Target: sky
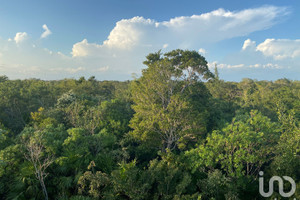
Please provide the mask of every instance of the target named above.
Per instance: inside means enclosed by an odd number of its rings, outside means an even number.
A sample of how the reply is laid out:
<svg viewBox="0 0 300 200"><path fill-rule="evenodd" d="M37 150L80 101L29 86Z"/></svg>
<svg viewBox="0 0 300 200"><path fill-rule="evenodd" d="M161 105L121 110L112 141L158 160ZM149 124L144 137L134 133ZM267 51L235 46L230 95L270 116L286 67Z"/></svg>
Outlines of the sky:
<svg viewBox="0 0 300 200"><path fill-rule="evenodd" d="M208 1L190 0L183 1L169 0L154 0L150 1L142 0L51 0L46 1L34 0L12 0L8 1L0 0L0 76L5 75L12 79L20 79L35 78L47 80L53 80L95 76L97 80L130 80L141 75L141 70L147 67L142 64L146 55L160 50L164 53L175 49L192 50L197 51L206 58L209 67L213 72L214 66L218 67L221 78L227 81L239 81L245 78L261 80L276 80L282 78L287 78L293 80L299 80L300 76L300 0L253 0L249 1L233 0L212 0Z"/></svg>

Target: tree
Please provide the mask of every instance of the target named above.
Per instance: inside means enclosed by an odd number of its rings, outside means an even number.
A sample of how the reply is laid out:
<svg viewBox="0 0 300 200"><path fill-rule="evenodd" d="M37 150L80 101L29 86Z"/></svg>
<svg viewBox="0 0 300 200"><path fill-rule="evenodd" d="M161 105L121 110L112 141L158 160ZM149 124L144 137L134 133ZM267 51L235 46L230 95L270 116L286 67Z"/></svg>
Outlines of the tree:
<svg viewBox="0 0 300 200"><path fill-rule="evenodd" d="M4 149L8 146L12 144L12 141L10 131L8 130L0 123L0 150ZM1 159L0 161L1 163Z"/></svg>
<svg viewBox="0 0 300 200"><path fill-rule="evenodd" d="M136 165L136 160L132 161L133 162L127 163L123 162L119 164L119 168L111 173L112 183L114 188L113 189L114 196L118 196L122 198L123 199L131 199L136 200L143 199L147 199L147 196L149 196L151 187L151 178L147 172L143 170L140 170Z"/></svg>
<svg viewBox="0 0 300 200"><path fill-rule="evenodd" d="M224 199L237 200L239 199L236 191L237 189L236 184L229 178L224 175L220 170L217 169L209 172L208 171L207 178L200 180L198 180L198 186L201 190L203 199Z"/></svg>
<svg viewBox="0 0 300 200"><path fill-rule="evenodd" d="M215 80L219 81L220 79L219 78L219 74L218 69L216 63L215 65L214 71L215 79Z"/></svg>
<svg viewBox="0 0 300 200"><path fill-rule="evenodd" d="M43 144L42 143L42 135L37 134L35 138L30 138L30 140L29 141L25 141L25 146L27 151L25 154L25 158L34 166L36 178L37 178L42 188L43 193L45 198L45 200L48 200L48 194L47 189L45 185L45 178L47 177L48 173L46 173L46 169L53 163L54 159L50 156L44 155L45 153L45 148Z"/></svg>
<svg viewBox="0 0 300 200"><path fill-rule="evenodd" d="M196 192L196 186L195 188L192 181L192 177L189 171L186 169L181 157L167 150L167 153L161 153L161 159L155 159L150 161L148 171L152 180L152 189L151 189L154 193L152 199L161 199L165 200L176 199L184 199L184 197L188 197L189 192L196 197L190 199L197 199L198 194Z"/></svg>
<svg viewBox="0 0 300 200"><path fill-rule="evenodd" d="M88 170L90 171L86 171L78 180L78 184L79 186L78 193L80 194L84 194L86 193L91 196L95 198L103 198L103 194L106 188L110 183L110 180L108 175L100 171L96 171L96 173L94 168L96 167L94 160L93 162L92 160L88 167Z"/></svg>
<svg viewBox="0 0 300 200"><path fill-rule="evenodd" d="M0 83L3 82L7 81L8 79L8 77L4 75L5 76L0 76Z"/></svg>
<svg viewBox="0 0 300 200"><path fill-rule="evenodd" d="M76 98L76 96L71 89L70 91L69 91L66 93L65 93L58 98L56 106L59 108L65 108L74 102L75 102Z"/></svg>
<svg viewBox="0 0 300 200"><path fill-rule="evenodd" d="M299 177L300 173L300 163L299 159L300 153L300 129L297 121L295 118L295 113L292 109L291 111L285 114L279 112L279 120L281 123L281 129L282 133L279 141L275 148L275 152L276 156L272 164L273 170L279 175L287 175L293 177Z"/></svg>
<svg viewBox="0 0 300 200"><path fill-rule="evenodd" d="M190 157L194 161L192 165L194 169L205 167L208 169L213 169L219 167L226 172L227 176L238 178L248 176L257 175L262 166L272 160L274 153L274 147L278 141L280 136L278 124L270 121L271 120L257 111L251 111L249 115L241 115L233 119L232 123L220 131L219 130L213 131L213 133L206 138L206 143L200 145L198 148L194 149L187 153Z"/></svg>
<svg viewBox="0 0 300 200"><path fill-rule="evenodd" d="M256 111L251 111L250 114L242 115L237 115L229 125L221 130L215 130L207 137L205 142L199 145L199 147L186 152L186 161L192 169L192 173L207 172L208 174L216 170L222 171L229 182L224 185L227 191L225 193L221 192L222 195L228 195L235 199L237 195L243 198L241 199L254 199L258 198L258 188L257 177L260 170L264 171L266 167L274 158L274 150L280 136L279 124L269 121L271 120L260 113ZM218 184L212 179L208 178L206 182L206 187L211 187L209 182L213 180L213 184ZM206 195L211 195L212 193L208 191L205 191ZM230 191L234 192L226 194L226 193ZM213 193L217 194L218 190ZM210 190L214 188L206 188ZM220 184L220 189L222 189Z"/></svg>
<svg viewBox="0 0 300 200"><path fill-rule="evenodd" d="M136 113L131 121L131 126L134 130L132 133L143 140L151 140L158 145L162 151L169 149L174 149L179 146L180 141L188 141L197 139L197 134L205 133L205 112L199 104L207 94L205 86L202 85L201 79L208 79L213 77L213 74L208 70L206 59L194 51L175 50L167 53L162 57L160 52L148 55L144 63L149 67L143 71L141 78L133 82L132 87L132 95L134 103L133 108ZM158 142L156 138L161 138Z"/></svg>

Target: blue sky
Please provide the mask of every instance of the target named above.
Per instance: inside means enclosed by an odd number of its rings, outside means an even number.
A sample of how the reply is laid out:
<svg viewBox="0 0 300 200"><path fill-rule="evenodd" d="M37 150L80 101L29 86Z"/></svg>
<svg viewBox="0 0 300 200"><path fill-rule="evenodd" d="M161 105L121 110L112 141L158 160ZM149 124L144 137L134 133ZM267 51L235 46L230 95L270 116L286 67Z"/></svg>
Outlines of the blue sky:
<svg viewBox="0 0 300 200"><path fill-rule="evenodd" d="M166 1L123 0L97 1L88 0L84 1L72 0L32 1L11 0L0 2L0 75L7 75L10 79L38 78L50 80L83 76L87 77L95 75L98 80L126 80L131 79L133 73L140 75L141 69L145 67L142 63L148 53L155 52L160 49L164 52L179 48L199 51L207 60L211 69L217 63L221 78L231 81L238 81L245 77L261 80L275 80L281 78L288 78L294 80L299 80L300 68L300 1L296 0L275 1L267 0L242 1L238 0L184 1Z"/></svg>

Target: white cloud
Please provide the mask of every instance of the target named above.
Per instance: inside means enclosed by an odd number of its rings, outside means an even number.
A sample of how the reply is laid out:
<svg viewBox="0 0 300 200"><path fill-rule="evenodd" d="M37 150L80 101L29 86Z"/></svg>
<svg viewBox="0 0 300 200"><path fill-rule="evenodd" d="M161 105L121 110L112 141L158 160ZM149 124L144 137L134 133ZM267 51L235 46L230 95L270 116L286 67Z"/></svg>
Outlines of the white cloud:
<svg viewBox="0 0 300 200"><path fill-rule="evenodd" d="M178 38L184 41L188 44L191 44L199 40L202 42L214 42L230 38L239 36L243 36L255 31L265 29L271 26L276 23L275 19L279 16L287 14L286 9L281 7L267 6L258 8L242 10L242 11L233 12L220 9L207 13L199 15L187 16L181 17L177 17L165 22L160 23L156 26L167 29Z"/></svg>
<svg viewBox="0 0 300 200"><path fill-rule="evenodd" d="M263 56L271 58L275 60L279 60L294 59L300 58L300 39L293 40L289 39L276 39L272 38L274 39L267 39L263 42L257 45L256 46L256 42L249 39L245 40L242 49L244 52L246 49L250 52L258 52L262 53Z"/></svg>
<svg viewBox="0 0 300 200"><path fill-rule="evenodd" d="M254 68L264 68L275 69L279 69L288 68L286 67L280 66L279 64L273 63L268 63L266 64L258 64L250 65L247 67Z"/></svg>
<svg viewBox="0 0 300 200"><path fill-rule="evenodd" d="M16 64L15 69L19 71L18 72L23 74L25 75L36 74L40 73L42 69L40 67L36 66L29 66L25 67L24 65L20 64L18 65L17 66Z"/></svg>
<svg viewBox="0 0 300 200"><path fill-rule="evenodd" d="M220 70L221 78L226 77L225 79L240 81L243 77L252 78L260 80L275 80L280 78L299 79L299 65L300 57L296 57L285 59L275 59L278 54L274 54L273 50L271 54L265 55L267 51L264 48L265 54L257 48L260 44L256 45L256 42L249 39L247 39L244 43L242 50L238 52L234 52L228 55L218 62L209 63L210 69L214 69L214 64L217 63L217 66ZM268 45L266 45L274 48L273 45L269 45L267 42ZM260 43L265 45L265 42ZM290 50L292 56L293 54L291 50ZM276 42L278 39L275 39ZM287 49L290 49L288 46Z"/></svg>
<svg viewBox="0 0 300 200"><path fill-rule="evenodd" d="M138 44L141 39L145 36L145 33L147 33L147 29L156 27L155 26L155 21L150 19L145 19L142 17L134 17L130 19L124 19L116 23L116 25L114 28L110 33L107 40L103 42L103 45L113 48L129 49L133 46Z"/></svg>
<svg viewBox="0 0 300 200"><path fill-rule="evenodd" d="M73 57L84 57L90 55L88 56L96 55L98 50L101 49L101 45L100 45L93 43L88 43L87 39L83 39L82 41L77 43L73 45L72 52Z"/></svg>
<svg viewBox="0 0 300 200"><path fill-rule="evenodd" d="M235 65L223 63L219 63L216 61L208 63L209 69L212 70L217 66L218 69L247 69L251 68L270 69L279 69L288 68L275 63L269 63L263 64L259 63L247 65L245 64L237 64Z"/></svg>
<svg viewBox="0 0 300 200"><path fill-rule="evenodd" d="M56 73L61 72L66 72L72 74L73 74L87 70L83 67L78 67L76 68L68 67L66 68L50 68L49 71L56 72Z"/></svg>
<svg viewBox="0 0 300 200"><path fill-rule="evenodd" d="M245 66L245 64L240 64L236 65L228 65L227 68L241 68Z"/></svg>
<svg viewBox="0 0 300 200"><path fill-rule="evenodd" d="M96 71L100 72L104 72L108 71L109 67L110 66L103 66L105 67L101 67L95 70Z"/></svg>
<svg viewBox="0 0 300 200"><path fill-rule="evenodd" d="M41 38L46 38L50 35L52 34L52 33L49 28L48 28L46 24L45 24L41 27L45 30L44 31L41 35Z"/></svg>
<svg viewBox="0 0 300 200"><path fill-rule="evenodd" d="M254 65L249 65L250 68L259 68L263 65L259 64L252 64Z"/></svg>
<svg viewBox="0 0 300 200"><path fill-rule="evenodd" d="M204 49L202 48L201 48L197 51L201 54L204 55L208 52Z"/></svg>
<svg viewBox="0 0 300 200"><path fill-rule="evenodd" d="M265 41L260 44L256 47L256 50L261 52L266 56L272 57L276 60L280 60L294 58L300 58L300 39L295 40L285 39L266 39Z"/></svg>
<svg viewBox="0 0 300 200"><path fill-rule="evenodd" d="M18 32L14 38L15 42L18 44L22 42L28 38L28 34L25 32Z"/></svg>
<svg viewBox="0 0 300 200"><path fill-rule="evenodd" d="M275 80L283 78L286 78L298 80L300 78L296 75L299 74L299 70L294 68L294 69L289 66L283 65L277 64L279 63L269 62L271 63L267 63L245 64L240 64L234 65L226 63L221 63L217 64L217 65L221 79L229 80L234 81L240 81L244 78L249 78L259 80ZM216 61L215 62L209 63L210 69L213 70L215 65Z"/></svg>
<svg viewBox="0 0 300 200"><path fill-rule="evenodd" d="M185 16L172 18L168 21L158 22L152 19L146 19L142 17L134 17L130 19L124 19L119 21L110 33L107 39L102 44L88 43L86 39L73 45L72 53L73 57L88 56L102 55L106 51L129 50L139 52L148 52L156 51L161 48L164 44L171 44L170 48L196 48L206 43L214 43L222 40L245 35L259 30L263 30L268 28L275 24L278 18L288 13L285 7L265 6L263 7L233 12L220 9L199 15Z"/></svg>
<svg viewBox="0 0 300 200"><path fill-rule="evenodd" d="M246 39L244 43L242 50L240 52L227 57L226 63L237 62L241 62L253 70L258 69L272 69L276 70L281 69L290 69L287 71L295 71L292 73L299 73L300 51L300 40L282 39L267 39L256 46L256 42L249 39ZM266 73L265 76L269 76Z"/></svg>
<svg viewBox="0 0 300 200"><path fill-rule="evenodd" d="M238 64L234 65L222 63L217 63L219 62L216 61L208 63L208 66L210 70L213 70L215 67L216 65L218 69L234 69L246 67L244 64Z"/></svg>
<svg viewBox="0 0 300 200"><path fill-rule="evenodd" d="M249 39L248 39L246 40L245 40L243 45L242 50L250 49L254 49L253 48L255 49L256 45L256 42Z"/></svg>

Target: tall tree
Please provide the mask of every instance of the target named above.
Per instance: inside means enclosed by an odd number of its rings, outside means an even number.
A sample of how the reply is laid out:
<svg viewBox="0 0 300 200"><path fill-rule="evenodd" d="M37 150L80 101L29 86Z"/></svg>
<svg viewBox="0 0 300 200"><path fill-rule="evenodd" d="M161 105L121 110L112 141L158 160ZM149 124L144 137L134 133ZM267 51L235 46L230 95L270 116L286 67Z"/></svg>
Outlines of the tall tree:
<svg viewBox="0 0 300 200"><path fill-rule="evenodd" d="M149 67L143 70L141 78L133 82L132 87L132 93L134 104L133 108L136 113L131 121L131 127L134 129L133 134L144 140L152 141L160 146L161 150L172 149L176 148L180 143L184 145L185 141L195 140L197 134L205 132L205 117L203 107L199 104L208 93L201 81L202 79L206 80L214 76L209 70L205 58L195 51L174 50L163 55L159 52L147 55L147 59L144 63Z"/></svg>
<svg viewBox="0 0 300 200"><path fill-rule="evenodd" d="M36 137L32 137L29 141L24 141L27 152L25 153L25 157L34 167L36 177L41 185L45 200L48 200L48 194L47 189L45 183L45 179L48 174L47 172L46 174L46 169L53 163L54 159L50 156L45 156L45 148L43 144L42 143L42 135L36 133Z"/></svg>

